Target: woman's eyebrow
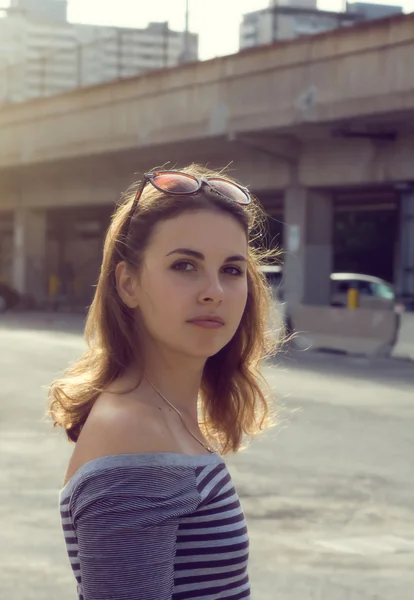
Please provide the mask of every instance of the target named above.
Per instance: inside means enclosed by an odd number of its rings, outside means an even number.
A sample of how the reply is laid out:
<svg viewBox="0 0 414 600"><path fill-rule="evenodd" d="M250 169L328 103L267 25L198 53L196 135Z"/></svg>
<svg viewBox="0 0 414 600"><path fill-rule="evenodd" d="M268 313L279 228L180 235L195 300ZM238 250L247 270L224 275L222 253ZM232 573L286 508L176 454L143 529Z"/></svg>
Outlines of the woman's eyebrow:
<svg viewBox="0 0 414 600"><path fill-rule="evenodd" d="M205 260L205 255L198 251L187 248L178 248L169 252L166 256L169 256L175 254L187 255L200 260ZM247 258L242 255L233 255L226 258L224 262L247 262Z"/></svg>

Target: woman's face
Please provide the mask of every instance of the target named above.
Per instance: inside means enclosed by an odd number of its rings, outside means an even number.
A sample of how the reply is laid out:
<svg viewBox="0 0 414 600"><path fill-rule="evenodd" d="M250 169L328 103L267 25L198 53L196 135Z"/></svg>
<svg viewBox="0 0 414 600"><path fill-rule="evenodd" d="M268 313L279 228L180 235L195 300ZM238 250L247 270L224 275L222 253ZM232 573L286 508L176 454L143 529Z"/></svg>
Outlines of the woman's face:
<svg viewBox="0 0 414 600"><path fill-rule="evenodd" d="M161 222L156 226L150 243L145 253L141 272L133 283L125 274L118 279L118 287L122 296L123 281L129 290L129 294L138 310L139 323L154 344L168 350L188 356L206 359L215 354L229 342L238 328L246 305L248 289L247 282L247 258L248 244L243 227L228 214L207 210L183 214L173 219Z"/></svg>

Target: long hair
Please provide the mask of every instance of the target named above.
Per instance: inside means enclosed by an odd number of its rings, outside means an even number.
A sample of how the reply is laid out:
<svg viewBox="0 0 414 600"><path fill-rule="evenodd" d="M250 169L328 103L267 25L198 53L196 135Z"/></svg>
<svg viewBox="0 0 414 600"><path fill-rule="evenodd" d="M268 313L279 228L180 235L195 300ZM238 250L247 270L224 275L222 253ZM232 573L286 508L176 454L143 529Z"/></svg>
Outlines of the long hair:
<svg viewBox="0 0 414 600"><path fill-rule="evenodd" d="M54 425L64 428L69 440L75 443L95 401L108 385L122 375L134 361L139 366L140 341L133 310L125 306L116 290L115 267L122 259L138 270L156 224L184 213L204 209L219 211L229 214L240 223L249 239L247 271L248 285L247 303L238 329L230 342L215 355L207 359L203 373L199 397L202 429L208 440L218 445L222 454L238 451L246 436L251 437L270 425L272 421L260 371L261 360L275 352L275 337L269 331L270 293L260 266L273 252L260 247L256 240L262 236L265 216L258 201L253 197L250 205L244 207L222 197L200 191L196 195L175 197L161 192L149 184L145 188L125 236L125 230L137 186L130 188L114 213L105 239L101 269L93 301L87 315L85 336L88 348L78 361L69 367L60 379L53 382L49 391L48 413ZM198 176L223 176L223 172L214 172L194 164L181 171Z"/></svg>

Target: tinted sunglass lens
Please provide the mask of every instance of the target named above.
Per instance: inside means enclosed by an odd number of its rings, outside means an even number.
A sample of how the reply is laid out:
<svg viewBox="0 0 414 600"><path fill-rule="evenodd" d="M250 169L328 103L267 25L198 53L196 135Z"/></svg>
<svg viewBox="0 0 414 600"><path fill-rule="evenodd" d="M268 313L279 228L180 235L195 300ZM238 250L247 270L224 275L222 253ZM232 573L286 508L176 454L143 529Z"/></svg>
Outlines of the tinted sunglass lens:
<svg viewBox="0 0 414 600"><path fill-rule="evenodd" d="M208 178L210 185L223 195L239 204L248 205L251 201L250 196L237 186L230 182L222 179Z"/></svg>
<svg viewBox="0 0 414 600"><path fill-rule="evenodd" d="M184 174L174 173L161 173L155 175L153 179L155 185L162 190L168 193L189 193L197 191L198 185L197 180L190 176Z"/></svg>

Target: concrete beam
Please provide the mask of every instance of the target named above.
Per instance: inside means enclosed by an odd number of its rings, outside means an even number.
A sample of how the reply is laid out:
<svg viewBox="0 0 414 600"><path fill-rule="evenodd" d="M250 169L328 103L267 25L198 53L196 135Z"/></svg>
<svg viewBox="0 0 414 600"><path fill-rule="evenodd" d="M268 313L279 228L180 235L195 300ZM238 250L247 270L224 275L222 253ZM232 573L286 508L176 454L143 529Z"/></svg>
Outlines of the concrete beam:
<svg viewBox="0 0 414 600"><path fill-rule="evenodd" d="M219 149L217 145L206 144L204 152L202 147L197 149L191 144L157 148L158 152L126 152L98 157L89 157L25 167L11 171L0 171L0 211L10 210L23 202L24 206L57 209L72 206L87 206L114 205L131 184L140 179L142 173L160 166L169 160L168 168L179 168L195 162L214 168L222 168L229 164L229 173L258 194L263 190L271 190L284 189L290 182L290 166L270 154L242 144L238 139L233 142L224 142Z"/></svg>
<svg viewBox="0 0 414 600"><path fill-rule="evenodd" d="M281 143L267 136L236 138L232 141L222 140L221 144L206 142L197 147L191 142L168 146L158 146L149 152L142 150L116 153L112 155L94 156L38 165L30 165L11 170L0 171L0 211L12 210L24 200L24 205L32 207L57 208L68 206L113 205L130 184L139 179L141 173L168 162L169 167L181 167L195 161L217 169L229 164L231 174L252 189L260 197L261 192L282 192L293 184L309 188L328 189L353 186L376 185L391 185L414 179L412 167L414 163L414 135L407 134L393 141L384 141L361 139L322 139L295 144L294 140L285 140Z"/></svg>
<svg viewBox="0 0 414 600"><path fill-rule="evenodd" d="M298 165L298 174L300 183L306 187L333 187L370 184L386 184L414 179L413 165L414 161L414 133L399 136L395 141L360 139L341 139L319 140L315 142L308 141L303 143L301 156Z"/></svg>

